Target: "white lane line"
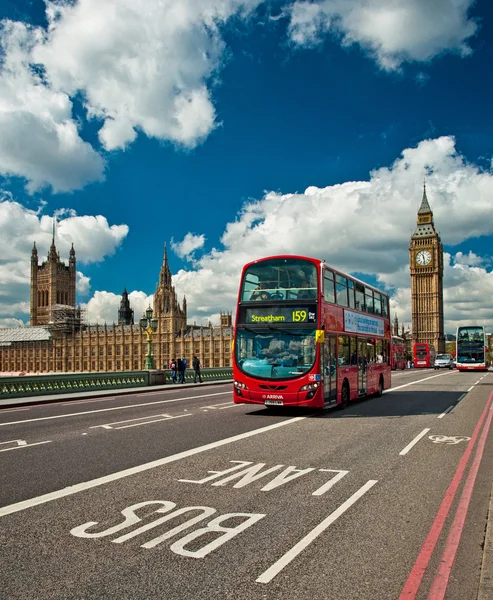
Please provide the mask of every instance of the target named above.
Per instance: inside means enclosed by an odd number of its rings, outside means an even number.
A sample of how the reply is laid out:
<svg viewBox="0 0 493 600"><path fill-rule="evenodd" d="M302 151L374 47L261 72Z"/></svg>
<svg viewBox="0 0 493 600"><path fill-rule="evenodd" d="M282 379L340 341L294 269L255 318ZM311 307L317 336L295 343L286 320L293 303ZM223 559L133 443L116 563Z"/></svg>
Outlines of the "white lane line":
<svg viewBox="0 0 493 600"><path fill-rule="evenodd" d="M181 415L174 416L166 414L158 414L160 415L155 415L138 418L116 422L95 426L91 426L90 429L94 428L117 429L121 429L143 425L146 425L152 423L179 418L188 416L192 416L191 414ZM155 420L153 417L163 417ZM133 423L129 425L123 425L122 424L127 423ZM114 427L116 425L121 425L123 426L119 427ZM154 420L146 420L148 419L152 419Z"/></svg>
<svg viewBox="0 0 493 600"><path fill-rule="evenodd" d="M470 392L474 387L474 385L470 387L467 391L468 392Z"/></svg>
<svg viewBox="0 0 493 600"><path fill-rule="evenodd" d="M370 480L364 485L333 512L302 539L277 561L255 580L259 583L268 583L284 568L295 558L312 542L345 512L359 499L376 484L379 480Z"/></svg>
<svg viewBox="0 0 493 600"><path fill-rule="evenodd" d="M232 403L230 401L228 402L219 403L215 405L209 405L201 407L202 408L209 408L213 409L219 407L229 405ZM234 405L237 406L239 405ZM241 406L240 404L239 406Z"/></svg>
<svg viewBox="0 0 493 600"><path fill-rule="evenodd" d="M93 488L143 472L155 468L165 465L214 449L270 431L275 429L293 424L305 419L308 417L295 417L295 418L240 434L201 446L181 452L177 454L153 461L117 472L95 479L77 484L52 492L36 497L0 508L0 517L25 510L33 507L42 504L68 496Z"/></svg>
<svg viewBox="0 0 493 600"><path fill-rule="evenodd" d="M401 389L409 386L418 384L425 381L438 377L442 377L446 375L449 375L451 373L443 373L441 374L435 375L418 380L407 383L396 387L392 387L385 390L384 391L383 393L387 393Z"/></svg>
<svg viewBox="0 0 493 600"><path fill-rule="evenodd" d="M97 399L85 400L73 400L70 402L60 403L61 406L65 406L77 404L89 403L100 402L103 398L101 397ZM105 395L104 400L106 401L115 399L115 397L106 397Z"/></svg>
<svg viewBox="0 0 493 600"><path fill-rule="evenodd" d="M407 454L418 441L430 431L430 428L426 428L411 441L399 454L399 455L403 455Z"/></svg>
<svg viewBox="0 0 493 600"><path fill-rule="evenodd" d="M444 417L444 416L454 408L454 405L451 405L441 414L436 418L440 419Z"/></svg>
<svg viewBox="0 0 493 600"><path fill-rule="evenodd" d="M207 397L232 394L232 391L218 393L172 399L145 403L135 404L124 406L114 407L81 412L57 415L46 417L35 418L16 421L12 422L0 423L0 427L10 425L20 424L38 421L50 420L55 419L99 413L119 410L123 410L131 408L137 408L150 405L155 405L165 403L178 402L184 400L190 400Z"/></svg>
<svg viewBox="0 0 493 600"><path fill-rule="evenodd" d="M481 379L480 377L480 380L476 381L474 385L476 385L480 383Z"/></svg>
<svg viewBox="0 0 493 600"><path fill-rule="evenodd" d="M9 412L25 411L30 410L27 408L14 408L10 409L0 409L0 414L6 413Z"/></svg>
<svg viewBox="0 0 493 600"><path fill-rule="evenodd" d="M1 442L0 444L4 444L16 442L18 443L18 445L11 448L1 449L0 452L4 452L19 449L23 449L28 447L35 446L48 443L50 443L53 441L44 441L35 443L27 444L25 441L21 440L11 440L13 441L5 442ZM18 442L23 442L21 443Z"/></svg>

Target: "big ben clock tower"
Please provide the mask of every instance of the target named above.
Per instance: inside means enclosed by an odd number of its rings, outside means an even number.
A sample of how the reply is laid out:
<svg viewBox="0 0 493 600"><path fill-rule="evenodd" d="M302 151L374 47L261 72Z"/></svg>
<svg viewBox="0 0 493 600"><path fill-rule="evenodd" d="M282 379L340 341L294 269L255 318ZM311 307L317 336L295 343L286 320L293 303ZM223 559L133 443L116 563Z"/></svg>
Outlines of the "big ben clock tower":
<svg viewBox="0 0 493 600"><path fill-rule="evenodd" d="M437 353L444 353L445 347L443 305L443 248L440 237L435 228L433 220L433 214L426 195L426 188L424 184L422 201L418 212L417 227L411 238L409 247L410 255L411 290L412 302L412 328L413 342L427 342L432 345Z"/></svg>

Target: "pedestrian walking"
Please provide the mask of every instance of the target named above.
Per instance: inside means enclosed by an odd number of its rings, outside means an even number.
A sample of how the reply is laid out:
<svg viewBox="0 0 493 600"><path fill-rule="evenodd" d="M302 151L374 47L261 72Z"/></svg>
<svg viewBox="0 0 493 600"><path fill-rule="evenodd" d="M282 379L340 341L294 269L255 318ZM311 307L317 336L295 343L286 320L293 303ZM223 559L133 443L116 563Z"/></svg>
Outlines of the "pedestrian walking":
<svg viewBox="0 0 493 600"><path fill-rule="evenodd" d="M187 366L187 363L185 357L180 358L182 359L178 359L178 369L179 383L184 383L185 381L185 374Z"/></svg>
<svg viewBox="0 0 493 600"><path fill-rule="evenodd" d="M176 383L177 379L177 363L175 358L172 358L170 362L169 366L171 373L172 383Z"/></svg>
<svg viewBox="0 0 493 600"><path fill-rule="evenodd" d="M200 361L197 356L193 357L192 365L194 372L194 383L196 383L198 377L199 383L202 383L201 372L201 368Z"/></svg>

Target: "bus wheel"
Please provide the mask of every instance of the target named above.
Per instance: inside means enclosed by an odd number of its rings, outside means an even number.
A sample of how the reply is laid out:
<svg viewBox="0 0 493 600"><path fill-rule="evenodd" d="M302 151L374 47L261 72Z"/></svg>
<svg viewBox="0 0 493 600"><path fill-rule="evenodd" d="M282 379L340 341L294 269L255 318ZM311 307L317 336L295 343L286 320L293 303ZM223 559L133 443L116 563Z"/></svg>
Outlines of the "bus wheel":
<svg viewBox="0 0 493 600"><path fill-rule="evenodd" d="M341 402L339 407L342 409L347 407L349 403L350 399L350 394L349 385L347 380L346 379L343 383L341 391Z"/></svg>
<svg viewBox="0 0 493 600"><path fill-rule="evenodd" d="M383 395L384 387L383 378L384 377L380 376L379 384L378 387L377 396L380 397Z"/></svg>

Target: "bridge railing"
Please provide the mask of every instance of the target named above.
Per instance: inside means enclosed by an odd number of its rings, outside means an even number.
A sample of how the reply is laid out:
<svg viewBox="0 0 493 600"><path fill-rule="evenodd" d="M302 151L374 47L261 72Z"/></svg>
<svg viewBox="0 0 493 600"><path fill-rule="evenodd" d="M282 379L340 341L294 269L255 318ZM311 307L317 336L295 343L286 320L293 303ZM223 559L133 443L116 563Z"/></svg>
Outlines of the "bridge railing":
<svg viewBox="0 0 493 600"><path fill-rule="evenodd" d="M93 373L56 373L52 374L6 377L0 377L0 399L72 393L138 387L152 386L166 384L171 384L171 372L167 370L150 371L101 372ZM202 381L226 381L232 379L232 367L206 368L201 370ZM185 383L193 383L194 374L192 369L187 370L185 376Z"/></svg>

